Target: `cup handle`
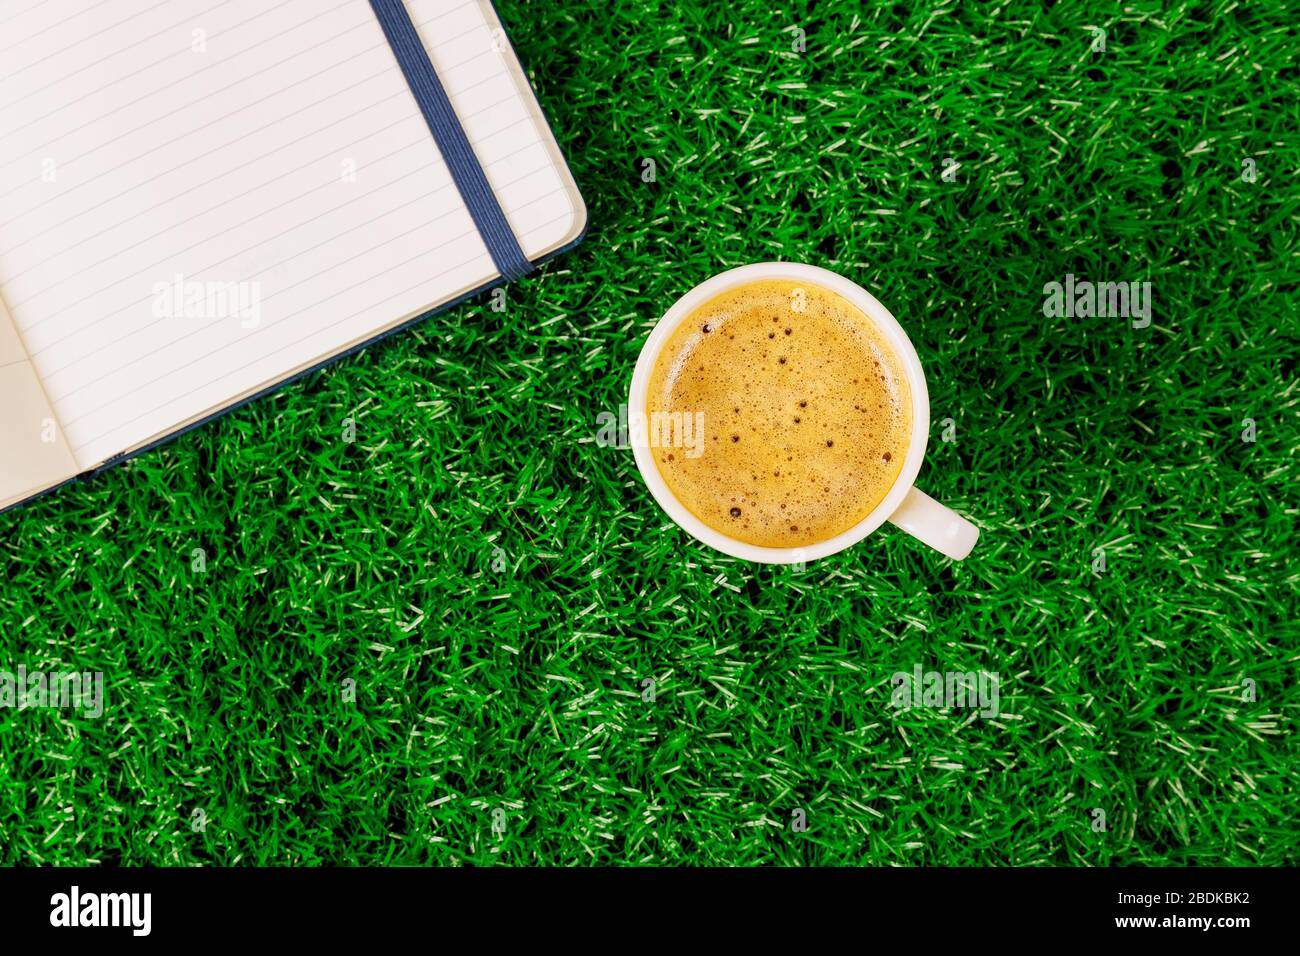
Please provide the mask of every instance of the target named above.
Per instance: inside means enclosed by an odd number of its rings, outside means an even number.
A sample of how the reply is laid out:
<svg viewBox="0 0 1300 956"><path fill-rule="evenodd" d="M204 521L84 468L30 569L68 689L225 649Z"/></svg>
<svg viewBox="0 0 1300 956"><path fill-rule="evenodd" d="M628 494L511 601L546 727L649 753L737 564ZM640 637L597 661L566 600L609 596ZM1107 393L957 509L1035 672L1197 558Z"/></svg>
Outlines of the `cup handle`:
<svg viewBox="0 0 1300 956"><path fill-rule="evenodd" d="M972 523L938 502L917 488L911 487L898 509L888 518L891 523L953 560L962 560L969 555L979 536L979 529Z"/></svg>

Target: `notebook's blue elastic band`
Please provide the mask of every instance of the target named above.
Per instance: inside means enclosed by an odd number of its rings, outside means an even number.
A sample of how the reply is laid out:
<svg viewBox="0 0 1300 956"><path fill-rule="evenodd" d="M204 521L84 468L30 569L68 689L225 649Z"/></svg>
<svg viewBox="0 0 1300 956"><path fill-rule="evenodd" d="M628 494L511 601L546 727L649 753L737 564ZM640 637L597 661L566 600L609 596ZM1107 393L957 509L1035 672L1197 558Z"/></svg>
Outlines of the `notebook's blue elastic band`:
<svg viewBox="0 0 1300 956"><path fill-rule="evenodd" d="M488 251L502 276L508 280L520 278L533 270L512 231L420 39L401 0L369 0L372 8L450 172Z"/></svg>

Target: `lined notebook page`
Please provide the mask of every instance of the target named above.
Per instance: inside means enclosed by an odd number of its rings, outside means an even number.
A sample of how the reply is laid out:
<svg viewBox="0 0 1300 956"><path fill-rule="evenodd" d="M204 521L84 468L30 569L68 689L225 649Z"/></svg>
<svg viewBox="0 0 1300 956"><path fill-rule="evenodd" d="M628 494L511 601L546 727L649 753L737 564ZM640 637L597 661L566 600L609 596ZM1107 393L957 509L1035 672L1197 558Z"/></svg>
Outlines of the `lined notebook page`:
<svg viewBox="0 0 1300 956"><path fill-rule="evenodd" d="M366 0L64 0L58 4L0 0L0 291L81 467L89 468L465 292L498 276ZM534 259L574 238L586 213L487 0L408 0L406 6L526 255Z"/></svg>

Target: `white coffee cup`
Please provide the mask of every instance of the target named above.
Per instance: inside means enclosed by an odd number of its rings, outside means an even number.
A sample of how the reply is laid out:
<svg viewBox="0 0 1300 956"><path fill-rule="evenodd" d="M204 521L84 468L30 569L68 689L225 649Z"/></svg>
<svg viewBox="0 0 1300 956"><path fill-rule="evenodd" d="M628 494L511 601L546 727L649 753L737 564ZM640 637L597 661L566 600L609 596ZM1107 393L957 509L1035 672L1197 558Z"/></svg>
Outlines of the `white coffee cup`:
<svg viewBox="0 0 1300 956"><path fill-rule="evenodd" d="M876 298L855 283L835 273L813 266L783 262L766 262L734 268L704 281L677 300L654 328L641 351L631 383L628 408L634 457L642 476L657 502L679 526L703 543L729 555L754 562L793 564L826 557L860 542L887 521L956 561L967 557L980 534L975 525L914 487L927 447L930 418L929 398L924 375L917 353L898 321ZM711 528L693 514L671 492L652 458L646 409L648 384L661 350L677 327L701 304L734 287L761 280L789 280L822 287L843 297L864 312L885 336L907 372L912 400L912 433L900 473L881 503L853 527L827 540L796 548L762 547L739 541Z"/></svg>

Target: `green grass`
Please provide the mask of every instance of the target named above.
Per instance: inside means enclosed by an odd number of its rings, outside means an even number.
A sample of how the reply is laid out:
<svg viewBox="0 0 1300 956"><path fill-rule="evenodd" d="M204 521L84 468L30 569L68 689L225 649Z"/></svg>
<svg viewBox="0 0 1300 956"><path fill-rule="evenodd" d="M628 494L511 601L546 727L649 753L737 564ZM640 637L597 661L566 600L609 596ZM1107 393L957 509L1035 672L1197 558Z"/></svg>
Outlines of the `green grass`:
<svg viewBox="0 0 1300 956"><path fill-rule="evenodd" d="M589 201L592 225L582 247L510 288L504 314L482 296L118 469L1 516L0 667L104 671L109 708L99 721L47 710L0 710L0 862L12 864L1276 864L1300 862L1296 749L1298 405L1296 288L1300 166L1295 17L1282 2L860 4L500 2L499 9ZM887 527L857 547L799 571L738 563L695 544L654 506L628 452L596 445L596 415L623 402L637 352L657 317L689 286L726 267L775 257L827 266L867 286L901 318L927 367L935 425L919 484L984 529L974 556L956 565ZM890 707L890 675L917 665L1001 674L1001 716ZM1154 320L1044 318L1043 286L1072 272L1081 279L1151 281ZM1106 52L1091 52L1088 25L1106 29ZM341 440L343 419L356 419L357 442Z"/></svg>

